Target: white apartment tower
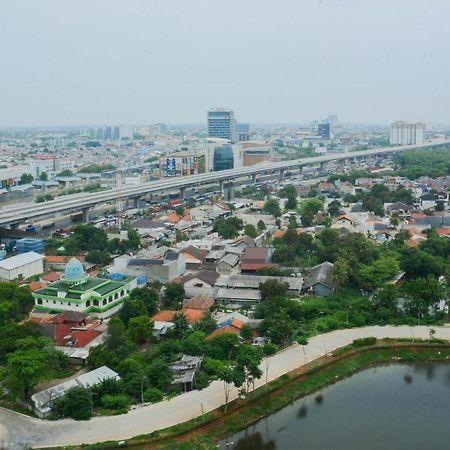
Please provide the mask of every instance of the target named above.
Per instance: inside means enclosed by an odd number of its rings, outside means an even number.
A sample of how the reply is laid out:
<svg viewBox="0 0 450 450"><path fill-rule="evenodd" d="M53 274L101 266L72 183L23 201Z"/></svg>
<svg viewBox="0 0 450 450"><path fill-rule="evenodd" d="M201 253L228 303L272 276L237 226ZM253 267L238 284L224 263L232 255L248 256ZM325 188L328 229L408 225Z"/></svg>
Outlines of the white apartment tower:
<svg viewBox="0 0 450 450"><path fill-rule="evenodd" d="M403 121L398 121L391 124L390 135L390 143L397 145L416 145L424 143L425 125L422 123L407 123Z"/></svg>

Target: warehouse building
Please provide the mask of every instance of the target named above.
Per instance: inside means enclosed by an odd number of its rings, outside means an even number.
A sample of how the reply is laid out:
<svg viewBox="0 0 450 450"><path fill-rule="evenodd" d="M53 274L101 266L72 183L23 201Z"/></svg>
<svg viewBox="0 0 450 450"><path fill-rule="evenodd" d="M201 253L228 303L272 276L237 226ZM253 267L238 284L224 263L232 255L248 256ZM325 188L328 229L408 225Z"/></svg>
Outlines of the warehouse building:
<svg viewBox="0 0 450 450"><path fill-rule="evenodd" d="M26 279L32 276L40 274L44 272L43 265L43 255L33 252L26 252L0 261L0 280L5 281L12 281L21 278Z"/></svg>

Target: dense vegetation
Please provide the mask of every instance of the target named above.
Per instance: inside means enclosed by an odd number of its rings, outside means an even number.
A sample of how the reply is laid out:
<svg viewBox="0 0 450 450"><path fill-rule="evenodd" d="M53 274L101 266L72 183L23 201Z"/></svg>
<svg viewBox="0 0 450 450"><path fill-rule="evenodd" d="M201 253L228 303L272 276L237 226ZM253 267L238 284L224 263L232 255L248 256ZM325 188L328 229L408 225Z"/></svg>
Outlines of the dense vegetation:
<svg viewBox="0 0 450 450"><path fill-rule="evenodd" d="M55 239L53 238L48 240L46 248L46 252L49 254L57 253L58 248L62 247L65 249L61 253L69 256L81 254L87 252L86 256L86 260L95 264L102 265L108 264L111 260L111 255L139 249L140 243L140 238L138 233L133 229L127 230L127 239L120 240L118 237L110 239L105 231L97 228L90 223L85 225L78 225L74 227L73 232L69 237L64 240Z"/></svg>
<svg viewBox="0 0 450 450"><path fill-rule="evenodd" d="M432 150L413 150L401 153L395 156L395 160L400 167L399 175L414 179L424 176L437 177L450 175L450 152L449 148L435 148Z"/></svg>
<svg viewBox="0 0 450 450"><path fill-rule="evenodd" d="M62 353L56 350L50 340L40 336L36 325L29 323L22 323L33 307L34 303L28 286L19 286L14 283L0 283L0 380L7 389L3 395L11 399L17 398L22 399L27 399L32 388L39 382L64 375L68 366L68 358Z"/></svg>

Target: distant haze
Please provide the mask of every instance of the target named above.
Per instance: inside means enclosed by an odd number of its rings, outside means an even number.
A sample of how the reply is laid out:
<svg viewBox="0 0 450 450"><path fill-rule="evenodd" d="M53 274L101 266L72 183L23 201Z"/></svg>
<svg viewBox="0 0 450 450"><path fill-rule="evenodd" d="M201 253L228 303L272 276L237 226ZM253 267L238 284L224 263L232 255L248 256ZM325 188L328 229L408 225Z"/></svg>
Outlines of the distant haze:
<svg viewBox="0 0 450 450"><path fill-rule="evenodd" d="M167 122L172 123L205 123L207 108L223 106L234 109L238 122L305 122L335 113L345 122L384 123L399 119L415 121L419 120L450 123L450 25L450 0L228 0L219 2L211 0L2 0L0 11L0 126L120 124Z"/></svg>

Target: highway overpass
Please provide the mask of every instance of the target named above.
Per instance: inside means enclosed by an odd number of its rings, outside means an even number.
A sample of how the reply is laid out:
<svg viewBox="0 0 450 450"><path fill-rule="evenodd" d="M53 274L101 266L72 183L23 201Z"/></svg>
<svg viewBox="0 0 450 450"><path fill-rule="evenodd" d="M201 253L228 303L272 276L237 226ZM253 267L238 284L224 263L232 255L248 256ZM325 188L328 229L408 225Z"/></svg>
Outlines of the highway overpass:
<svg viewBox="0 0 450 450"><path fill-rule="evenodd" d="M82 193L57 197L56 199L44 203L17 205L13 207L0 209L0 226L12 226L38 218L64 212L77 211L83 211L86 215L89 208L102 203L120 200L138 199L147 194L179 190L183 195L186 188L198 186L204 184L230 182L237 178L252 177L269 172L283 174L284 171L301 169L306 166L315 165L322 165L331 162L360 159L381 156L416 149L423 149L441 146L450 144L450 141L443 141L436 143L380 148L348 153L332 153L321 156L278 162L270 162L253 166L203 174L158 180L137 185L120 187L105 191L94 193Z"/></svg>

